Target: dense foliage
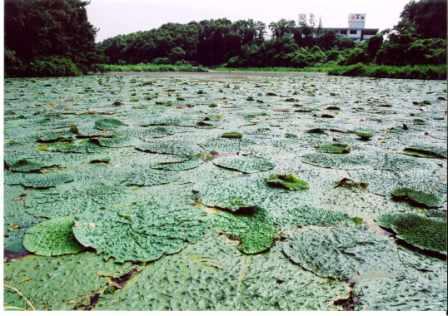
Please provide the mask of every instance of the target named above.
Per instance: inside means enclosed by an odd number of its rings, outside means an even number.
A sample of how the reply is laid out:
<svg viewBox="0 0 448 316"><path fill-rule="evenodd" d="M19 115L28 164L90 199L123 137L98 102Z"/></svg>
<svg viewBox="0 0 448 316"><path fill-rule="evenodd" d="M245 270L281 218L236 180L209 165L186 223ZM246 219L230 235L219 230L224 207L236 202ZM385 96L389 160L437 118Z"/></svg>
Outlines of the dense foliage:
<svg viewBox="0 0 448 316"><path fill-rule="evenodd" d="M96 31L88 21L86 11L87 1L79 0L5 0L5 59L7 76L42 76L75 75L95 69L110 71L120 66L138 64L141 71L161 69L168 70L202 70L201 66L214 67L222 65L228 67L320 67L327 64L345 66L361 64L372 64L392 66L419 65L446 65L446 0L423 0L409 2L403 10L399 23L391 30L383 31L367 41L356 42L326 30L312 19L299 25L295 21L282 19L267 25L253 19L233 21L226 19L205 20L186 24L168 23L156 29L117 36L103 41L95 46L94 40ZM99 62L116 66L94 67Z"/></svg>
<svg viewBox="0 0 448 316"><path fill-rule="evenodd" d="M266 25L261 22L250 20L231 21L226 19L208 20L186 24L166 24L157 29L118 36L104 41L97 46L104 55L107 63L116 64L149 63L189 63L210 66L225 65L231 67L306 67L324 64L329 62L343 65L368 64L395 65L446 64L446 40L445 36L446 24L446 0L422 0L408 3L401 15L401 20L393 30L387 30L364 42L355 42L349 39L337 36L332 32L327 32L312 20L308 23L297 25L295 21L282 20Z"/></svg>
<svg viewBox="0 0 448 316"><path fill-rule="evenodd" d="M88 71L98 60L94 39L96 31L88 21L86 11L87 1L77 0L5 0L5 62L7 75L18 76L41 76L74 75Z"/></svg>
<svg viewBox="0 0 448 316"><path fill-rule="evenodd" d="M302 67L327 61L335 58L335 54L331 52L327 55L323 50L351 48L355 45L352 41L336 37L334 33L323 33L320 28L313 25L296 25L295 21L280 20L269 25L269 29L272 37L268 39L266 35L267 27L263 22L251 20L241 20L234 22L227 19L218 19L182 24L167 23L157 29L118 36L104 41L98 45L99 50L104 53L107 62L112 64L145 63L168 63L185 62L210 66L214 66L227 63L231 66L293 66Z"/></svg>

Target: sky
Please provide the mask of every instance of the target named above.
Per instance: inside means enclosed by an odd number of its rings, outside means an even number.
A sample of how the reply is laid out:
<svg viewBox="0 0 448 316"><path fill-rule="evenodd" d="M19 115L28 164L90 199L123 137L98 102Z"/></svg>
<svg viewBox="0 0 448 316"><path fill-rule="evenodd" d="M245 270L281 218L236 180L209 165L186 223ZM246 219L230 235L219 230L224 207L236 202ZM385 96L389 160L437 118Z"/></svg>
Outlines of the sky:
<svg viewBox="0 0 448 316"><path fill-rule="evenodd" d="M277 21L282 18L298 20L298 13L314 13L317 18L321 18L324 27L348 27L348 13L366 13L366 27L384 29L393 27L398 22L400 14L408 0L91 0L91 4L87 8L90 23L99 29L96 40L100 41L113 36L156 28L167 22L185 23L207 19L227 18L231 20L246 19L250 18L264 22L268 24L273 21Z"/></svg>

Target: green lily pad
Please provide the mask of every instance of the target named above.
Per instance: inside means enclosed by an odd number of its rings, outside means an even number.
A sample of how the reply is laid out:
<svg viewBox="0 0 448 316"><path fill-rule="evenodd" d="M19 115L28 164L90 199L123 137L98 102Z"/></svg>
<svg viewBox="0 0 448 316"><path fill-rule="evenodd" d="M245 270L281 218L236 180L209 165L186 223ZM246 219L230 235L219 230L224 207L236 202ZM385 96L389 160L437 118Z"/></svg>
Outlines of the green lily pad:
<svg viewBox="0 0 448 316"><path fill-rule="evenodd" d="M137 137L146 142L150 142L154 140L156 138L162 138L168 136L174 135L175 133L175 129L169 127L161 126L156 126L154 127L146 128L142 130L138 130L135 134Z"/></svg>
<svg viewBox="0 0 448 316"><path fill-rule="evenodd" d="M228 242L221 236L210 234L204 240L188 247L178 255L165 257L145 267L141 274L134 278L122 289L110 294L104 294L95 306L95 310L167 310L303 310L335 310L342 309L331 302L349 297L349 288L344 282L320 278L290 263L276 247L268 252L254 256L243 256Z"/></svg>
<svg viewBox="0 0 448 316"><path fill-rule="evenodd" d="M374 132L372 130L368 129L358 129L354 131L355 135L357 135L361 140L365 140L365 141L369 140L374 136Z"/></svg>
<svg viewBox="0 0 448 316"><path fill-rule="evenodd" d="M439 158L443 159L448 157L446 148L433 146L429 145L416 145L408 147L407 147L403 150L403 154L416 157L427 158Z"/></svg>
<svg viewBox="0 0 448 316"><path fill-rule="evenodd" d="M210 140L205 143L198 145L205 150L210 152L225 153L238 153L245 150L248 147L254 143L246 139L228 138L219 138Z"/></svg>
<svg viewBox="0 0 448 316"><path fill-rule="evenodd" d="M38 145L38 150L44 152L50 152L73 153L94 153L99 151L100 149L97 144L96 144L89 139L81 139L83 140L78 140L71 142L57 142L45 144Z"/></svg>
<svg viewBox="0 0 448 316"><path fill-rule="evenodd" d="M277 175L273 175L266 179L266 183L271 187L277 188L281 188L293 191L299 191L308 190L309 188L309 184L305 181L293 174L281 174Z"/></svg>
<svg viewBox="0 0 448 316"><path fill-rule="evenodd" d="M303 162L314 166L318 166L324 168L336 169L351 170L361 169L367 166L372 166L374 163L373 159L367 155L363 154L355 154L339 155L319 153L310 153L301 157Z"/></svg>
<svg viewBox="0 0 448 316"><path fill-rule="evenodd" d="M130 186L136 186L145 187L159 185L166 184L174 182L178 180L177 176L176 176L171 173L164 172L148 169L139 171L135 171L130 174L127 179L124 180L123 184Z"/></svg>
<svg viewBox="0 0 448 316"><path fill-rule="evenodd" d="M441 206L442 202L442 198L436 194L424 192L409 188L396 188L391 194L395 200L402 200L407 201L412 204L429 208L436 208Z"/></svg>
<svg viewBox="0 0 448 316"><path fill-rule="evenodd" d="M95 121L95 128L99 130L108 130L117 128L122 126L126 126L128 124L126 124L121 121L117 119L111 118L103 118Z"/></svg>
<svg viewBox="0 0 448 316"><path fill-rule="evenodd" d="M46 163L41 161L35 161L30 159L24 158L23 159L5 160L5 163L8 169L12 172L30 173L35 172L40 172L42 169L55 167L59 167L59 165L50 163Z"/></svg>
<svg viewBox="0 0 448 316"><path fill-rule="evenodd" d="M418 257L409 260L411 258L405 251L400 251L399 255L401 264L396 272L378 272L369 276L362 278L355 283L353 289L353 295L356 299L355 310L360 311L364 310L375 311L399 311L446 310L447 304L447 291L446 262L438 259Z"/></svg>
<svg viewBox="0 0 448 316"><path fill-rule="evenodd" d="M259 179L255 179L244 177L239 177L230 179L213 181L205 184L193 191L198 192L200 202L210 207L214 207L227 210L233 212L235 212L247 209L255 209L266 197L267 190L263 181Z"/></svg>
<svg viewBox="0 0 448 316"><path fill-rule="evenodd" d="M350 145L346 144L335 143L333 144L323 144L318 146L317 149L320 152L330 154L347 154L351 152L351 148Z"/></svg>
<svg viewBox="0 0 448 316"><path fill-rule="evenodd" d="M203 240L189 246L180 253L173 256L166 256L155 262L146 266L140 274L128 282L125 287L113 293L105 293L99 300L94 309L99 310L216 310L229 310L237 308L235 299L238 280L238 272L241 258L237 249L218 236L208 236Z"/></svg>
<svg viewBox="0 0 448 316"><path fill-rule="evenodd" d="M21 185L26 188L40 189L44 189L53 188L59 185L75 181L72 175L64 173L52 173L44 174L32 173L24 175L26 174L11 175L6 179L6 183L10 184Z"/></svg>
<svg viewBox="0 0 448 316"><path fill-rule="evenodd" d="M27 256L22 259L9 262L5 264L5 290L13 294L20 293L20 297L26 298L26 304L20 304L25 310L66 310L80 308L90 305L90 297L96 293L102 292L108 285L109 278L113 276L117 277L130 271L133 267L129 264L121 265L115 264L89 252L84 252L79 254L54 257L36 256ZM17 305L17 295L5 295L5 305L12 307Z"/></svg>
<svg viewBox="0 0 448 316"><path fill-rule="evenodd" d="M213 160L213 164L220 167L227 169L238 171L248 174L267 171L271 170L276 166L272 162L266 159L257 157L241 156L236 157L221 157L217 159Z"/></svg>
<svg viewBox="0 0 448 316"><path fill-rule="evenodd" d="M193 157L193 158L185 160L184 160L165 162L158 163L150 166L153 169L168 171L184 171L194 169L198 167L205 162L199 157Z"/></svg>
<svg viewBox="0 0 448 316"><path fill-rule="evenodd" d="M37 138L38 142L49 143L49 142L64 141L72 141L73 139L73 134L69 131L62 131L60 132L50 131L48 132L40 133Z"/></svg>
<svg viewBox="0 0 448 316"><path fill-rule="evenodd" d="M227 132L221 135L222 138L233 139L241 139L243 138L243 134L239 132Z"/></svg>
<svg viewBox="0 0 448 316"><path fill-rule="evenodd" d="M103 147L114 148L130 147L134 146L135 141L131 136L124 134L125 135L115 134L109 137L102 137L91 139L91 141L99 146Z"/></svg>
<svg viewBox="0 0 448 316"><path fill-rule="evenodd" d="M126 194L125 188L117 186L109 186L100 184L92 185L84 188L59 191L49 193L45 192L36 192L27 196L25 206L29 214L48 218L68 216L84 212L95 212L110 206L123 199Z"/></svg>
<svg viewBox="0 0 448 316"><path fill-rule="evenodd" d="M161 154L174 155L182 157L191 157L200 151L195 146L189 145L179 141L161 141L159 142L146 143L136 147L137 150L144 152Z"/></svg>
<svg viewBox="0 0 448 316"><path fill-rule="evenodd" d="M234 214L223 212L216 214L213 218L213 225L218 231L222 231L227 234L232 238L236 236L240 242L238 249L245 254L256 254L268 250L273 245L276 234L276 230L266 211L262 209L258 209L252 214Z"/></svg>
<svg viewBox="0 0 448 316"><path fill-rule="evenodd" d="M414 214L386 214L379 218L377 221L379 225L394 232L397 238L420 249L432 251L447 255L447 222L437 219L430 218Z"/></svg>
<svg viewBox="0 0 448 316"><path fill-rule="evenodd" d="M335 187L336 188L340 187L352 189L357 189L366 190L368 187L368 183L364 182L357 182L351 179L347 178L344 178L337 182L337 183Z"/></svg>
<svg viewBox="0 0 448 316"><path fill-rule="evenodd" d="M352 224L356 222L356 219L350 217L346 214L341 212L319 208L306 205L304 206L296 207L284 210L280 214L276 214L272 216L275 224L284 227L301 227L313 225L314 226L333 226L339 224Z"/></svg>
<svg viewBox="0 0 448 316"><path fill-rule="evenodd" d="M386 261L392 259L387 257L394 253L393 245L385 238L378 237L366 231L348 227L310 227L302 230L293 236L284 246L283 251L288 258L305 269L313 272L322 277L329 277L344 280L349 280L361 273L366 273L370 270L383 266L384 271L387 266Z"/></svg>
<svg viewBox="0 0 448 316"><path fill-rule="evenodd" d="M93 248L99 253L107 257L113 257L117 262L132 261L148 262L157 260L166 254L173 254L182 250L188 243L197 241L201 238L205 230L206 226L203 216L199 210L191 207L177 208L171 208L165 205L160 205L155 202L147 202L147 203L131 207L127 211L117 212L107 212L85 213L77 217L73 231L76 238L83 246Z"/></svg>
<svg viewBox="0 0 448 316"><path fill-rule="evenodd" d="M44 256L56 256L68 254L74 254L82 251L82 247L74 238L72 230L73 224L74 222L72 217L60 217L51 219L38 224L28 229L25 235L23 243L25 248L30 252Z"/></svg>

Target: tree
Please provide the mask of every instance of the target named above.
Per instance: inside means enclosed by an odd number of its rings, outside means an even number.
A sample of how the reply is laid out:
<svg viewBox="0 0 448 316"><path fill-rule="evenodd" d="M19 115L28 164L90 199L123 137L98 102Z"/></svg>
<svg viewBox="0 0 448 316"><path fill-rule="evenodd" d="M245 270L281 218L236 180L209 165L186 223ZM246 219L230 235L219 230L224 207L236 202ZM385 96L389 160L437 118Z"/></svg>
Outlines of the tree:
<svg viewBox="0 0 448 316"><path fill-rule="evenodd" d="M14 53L16 59L25 64L30 64L34 59L56 56L67 58L74 62L77 66L86 71L98 60L94 41L96 30L88 21L86 11L87 1L75 0L5 0L5 48Z"/></svg>
<svg viewBox="0 0 448 316"><path fill-rule="evenodd" d="M369 39L367 46L367 54L368 56L371 61L374 60L374 59L378 52L381 48L383 44L383 38L381 35L377 35Z"/></svg>
<svg viewBox="0 0 448 316"><path fill-rule="evenodd" d="M447 33L447 0L421 0L417 2L413 0L406 5L401 15L401 19L396 28L401 34L406 33L414 34L418 37L429 38L446 38Z"/></svg>

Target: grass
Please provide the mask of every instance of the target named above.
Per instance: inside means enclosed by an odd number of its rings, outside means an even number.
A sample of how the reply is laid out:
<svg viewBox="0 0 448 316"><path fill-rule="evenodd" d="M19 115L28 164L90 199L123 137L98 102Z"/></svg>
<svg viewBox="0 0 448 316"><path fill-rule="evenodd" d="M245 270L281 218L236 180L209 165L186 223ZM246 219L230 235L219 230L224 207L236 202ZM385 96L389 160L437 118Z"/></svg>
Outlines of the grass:
<svg viewBox="0 0 448 316"><path fill-rule="evenodd" d="M200 66L195 66L188 64L173 65L167 64L129 64L125 65L105 64L100 64L99 68L101 72L207 72L208 70L207 68Z"/></svg>
<svg viewBox="0 0 448 316"><path fill-rule="evenodd" d="M365 77L384 78L409 79L438 80L447 80L447 65L421 65L399 66L393 66L366 64L358 64L346 66L329 63L304 68L290 67L254 67L236 68L219 66L211 69L212 71L223 72L276 72L280 73L285 72L319 72L337 76ZM123 65L103 64L98 66L101 72L206 72L210 70L206 67L187 64L172 65L168 64L133 64Z"/></svg>
<svg viewBox="0 0 448 316"><path fill-rule="evenodd" d="M217 71L226 71L230 72L237 71L262 72L320 72L327 73L330 75L340 76L363 77L385 78L408 79L441 80L447 80L447 65L420 65L398 66L375 65L369 64L358 64L345 66L332 63L303 68L287 67L258 67L238 68L218 67L213 69Z"/></svg>
<svg viewBox="0 0 448 316"><path fill-rule="evenodd" d="M361 64L355 64L357 65L341 66L332 69L327 73L330 75L342 76L363 77L387 78L406 79L440 80L447 80L447 65L423 65L401 66L370 65Z"/></svg>

